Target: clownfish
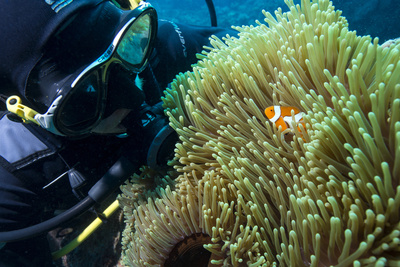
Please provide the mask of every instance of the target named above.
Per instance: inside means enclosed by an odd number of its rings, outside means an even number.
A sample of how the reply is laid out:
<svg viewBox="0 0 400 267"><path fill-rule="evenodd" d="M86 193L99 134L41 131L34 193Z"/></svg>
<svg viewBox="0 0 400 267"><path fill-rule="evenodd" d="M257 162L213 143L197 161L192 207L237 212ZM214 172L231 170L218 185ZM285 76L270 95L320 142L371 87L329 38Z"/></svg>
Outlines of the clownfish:
<svg viewBox="0 0 400 267"><path fill-rule="evenodd" d="M269 106L271 107L266 108L265 110L265 114L270 121L275 124L278 129L280 125L282 130L283 131L289 128L293 129L292 122L292 117L291 113L293 109L294 113L294 118L296 123L301 123L305 130L305 124L303 120L303 112L299 112L301 111L295 107L294 107ZM300 132L302 132L301 131L300 127L297 127Z"/></svg>

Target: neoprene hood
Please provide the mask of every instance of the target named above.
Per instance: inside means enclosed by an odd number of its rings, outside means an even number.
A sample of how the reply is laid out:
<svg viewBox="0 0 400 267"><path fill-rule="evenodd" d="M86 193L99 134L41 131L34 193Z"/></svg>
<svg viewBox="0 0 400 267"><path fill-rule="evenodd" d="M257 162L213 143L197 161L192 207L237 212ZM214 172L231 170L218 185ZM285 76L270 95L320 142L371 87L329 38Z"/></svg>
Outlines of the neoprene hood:
<svg viewBox="0 0 400 267"><path fill-rule="evenodd" d="M0 6L0 30L2 37L0 41L1 52L0 57L0 93L7 95L17 94L35 105L40 104L48 105L45 100L56 92L47 92L43 89L34 91L27 89L27 81L35 66L40 66L43 72L43 65L50 59L54 64L44 71L51 72L57 69L52 75L65 75L93 61L107 49L120 25L121 20L128 14L108 1L92 0L4 0ZM47 76L48 73L40 73ZM32 103L33 99L38 103Z"/></svg>

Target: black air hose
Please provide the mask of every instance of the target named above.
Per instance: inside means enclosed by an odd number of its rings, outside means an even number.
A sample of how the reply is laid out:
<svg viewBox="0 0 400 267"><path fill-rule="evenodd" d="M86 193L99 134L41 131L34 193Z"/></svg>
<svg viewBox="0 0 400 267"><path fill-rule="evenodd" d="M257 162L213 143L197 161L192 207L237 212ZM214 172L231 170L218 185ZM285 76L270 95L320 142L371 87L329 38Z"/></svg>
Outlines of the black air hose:
<svg viewBox="0 0 400 267"><path fill-rule="evenodd" d="M212 0L206 0L207 5L210 15L211 22L211 26L216 27L217 27L217 18L215 8Z"/></svg>
<svg viewBox="0 0 400 267"><path fill-rule="evenodd" d="M92 207L93 205L102 201L122 184L127 179L136 171L138 167L130 161L123 157L121 157L107 172L91 189L89 192L89 196L86 197L74 206L57 216L43 222L25 228L3 232L0 232L0 243L5 242L13 242L25 239L28 239L51 230L62 224L67 222L81 215Z"/></svg>

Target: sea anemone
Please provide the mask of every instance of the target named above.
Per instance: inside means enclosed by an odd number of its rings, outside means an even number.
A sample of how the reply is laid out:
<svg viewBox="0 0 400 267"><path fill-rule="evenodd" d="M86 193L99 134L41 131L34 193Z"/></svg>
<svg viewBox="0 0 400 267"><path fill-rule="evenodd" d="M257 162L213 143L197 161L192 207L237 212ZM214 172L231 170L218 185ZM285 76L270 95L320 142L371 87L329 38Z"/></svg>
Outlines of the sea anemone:
<svg viewBox="0 0 400 267"><path fill-rule="evenodd" d="M211 45L191 71L178 75L164 95L164 106L171 125L179 135L173 166L178 173L156 189L133 196L134 186L131 182L123 188L122 201L128 221L124 244L124 263L129 266L161 266L177 258L174 254L185 240L197 240L210 253L209 264L229 266L328 266L332 265L343 266L398 266L400 262L400 185L400 45L395 43L386 47L379 46L378 40L349 31L346 19L326 0L301 1L301 6L286 0L290 11L285 13L278 9L274 16L264 11L266 25L236 27L240 37L212 38ZM304 113L305 130L301 125L284 131L269 122L262 110L272 105L296 107ZM195 253L201 253L196 246Z"/></svg>

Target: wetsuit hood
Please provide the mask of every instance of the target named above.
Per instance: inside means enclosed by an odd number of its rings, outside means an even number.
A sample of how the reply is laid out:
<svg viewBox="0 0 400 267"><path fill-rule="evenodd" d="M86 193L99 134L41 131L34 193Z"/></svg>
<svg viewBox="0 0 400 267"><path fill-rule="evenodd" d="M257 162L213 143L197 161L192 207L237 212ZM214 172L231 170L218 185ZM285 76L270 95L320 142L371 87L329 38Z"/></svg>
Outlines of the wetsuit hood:
<svg viewBox="0 0 400 267"><path fill-rule="evenodd" d="M4 0L0 6L0 30L2 37L0 40L0 88L2 94L19 93L23 96L28 76L31 71L42 55L46 44L51 36L69 19L80 10L93 6L103 1L100 0L61 0L57 1L53 0Z"/></svg>

